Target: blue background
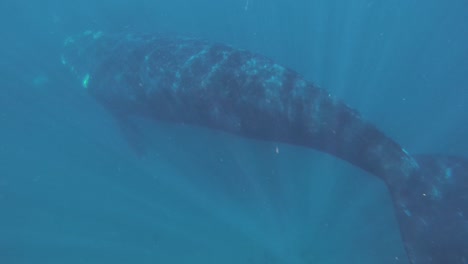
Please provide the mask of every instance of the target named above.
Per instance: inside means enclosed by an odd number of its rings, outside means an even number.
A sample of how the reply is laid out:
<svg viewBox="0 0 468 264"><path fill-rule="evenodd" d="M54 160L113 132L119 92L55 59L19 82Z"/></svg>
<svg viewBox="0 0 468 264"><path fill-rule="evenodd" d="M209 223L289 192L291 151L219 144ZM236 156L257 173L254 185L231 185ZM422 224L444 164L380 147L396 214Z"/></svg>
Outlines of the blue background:
<svg viewBox="0 0 468 264"><path fill-rule="evenodd" d="M463 0L445 2L408 0L386 1L343 0L319 1L200 0L142 1L24 1L3 0L0 4L0 178L0 263L299 263L407 263L390 198L384 185L377 179L335 158L310 150L268 142L252 141L204 129L170 124L140 122L151 153L143 158L136 157L124 140L111 116L81 89L80 85L60 63L61 46L66 37L86 30L166 32L195 36L226 43L266 55L291 68L343 100L397 141L411 153L440 153L467 156L468 110L468 3Z"/></svg>

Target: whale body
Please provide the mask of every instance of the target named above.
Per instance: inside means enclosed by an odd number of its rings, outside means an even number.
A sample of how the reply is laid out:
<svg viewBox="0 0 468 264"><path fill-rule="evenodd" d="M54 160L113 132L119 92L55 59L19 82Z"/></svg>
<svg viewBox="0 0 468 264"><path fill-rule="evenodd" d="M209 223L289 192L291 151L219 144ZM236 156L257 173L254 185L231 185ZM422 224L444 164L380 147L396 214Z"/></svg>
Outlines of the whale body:
<svg viewBox="0 0 468 264"><path fill-rule="evenodd" d="M402 237L409 261L414 264L441 263L468 264L468 162L465 158L442 155L411 155L398 144L360 116L357 112L322 89L318 88L294 71L278 64L266 57L219 43L211 43L200 39L152 34L110 34L88 31L65 40L62 61L77 77L85 88L119 120L125 134L132 134L130 118L136 116L163 121L201 126L255 139L279 142L310 148L336 156L380 178L386 183L392 198Z"/></svg>

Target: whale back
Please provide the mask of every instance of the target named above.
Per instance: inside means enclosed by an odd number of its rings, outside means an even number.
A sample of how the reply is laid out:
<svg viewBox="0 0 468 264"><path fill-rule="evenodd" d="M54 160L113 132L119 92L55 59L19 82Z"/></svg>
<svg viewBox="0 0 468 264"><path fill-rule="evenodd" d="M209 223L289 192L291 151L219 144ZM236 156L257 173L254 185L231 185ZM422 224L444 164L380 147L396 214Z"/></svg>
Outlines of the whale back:
<svg viewBox="0 0 468 264"><path fill-rule="evenodd" d="M143 116L151 119L202 126L249 138L280 142L311 148L336 156L380 178L386 182L392 197L403 240L409 258L412 264L439 263L468 263L468 229L467 224L468 162L461 158L442 156L411 156L397 143L362 118L357 112L335 98L326 91L317 87L292 70L278 64L266 57L218 43L212 43L192 38L145 34L123 34L109 35L98 32L88 32L66 40L62 62L76 74L86 89L122 122L123 131L131 131L127 121L129 116Z"/></svg>

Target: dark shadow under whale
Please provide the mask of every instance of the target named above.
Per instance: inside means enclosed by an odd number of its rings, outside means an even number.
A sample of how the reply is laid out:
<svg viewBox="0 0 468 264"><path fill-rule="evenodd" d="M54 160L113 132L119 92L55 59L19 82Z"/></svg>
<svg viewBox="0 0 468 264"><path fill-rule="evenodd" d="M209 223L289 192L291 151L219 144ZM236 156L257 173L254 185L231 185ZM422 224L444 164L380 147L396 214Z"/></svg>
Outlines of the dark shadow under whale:
<svg viewBox="0 0 468 264"><path fill-rule="evenodd" d="M286 68L263 56L221 44L209 43L198 39L146 34L119 34L111 35L89 31L66 40L62 61L82 81L82 85L120 121L124 132L138 151L144 151L143 143L138 142L138 132L131 125L131 116L140 116L158 120L203 126L254 139L282 142L311 148L328 153L346 161L380 178L386 183L391 194L405 248L410 262L414 264L441 263L468 264L468 162L465 158L439 155L410 155L401 146L385 135L372 124L361 119L359 114L323 90L316 87L294 71Z"/></svg>

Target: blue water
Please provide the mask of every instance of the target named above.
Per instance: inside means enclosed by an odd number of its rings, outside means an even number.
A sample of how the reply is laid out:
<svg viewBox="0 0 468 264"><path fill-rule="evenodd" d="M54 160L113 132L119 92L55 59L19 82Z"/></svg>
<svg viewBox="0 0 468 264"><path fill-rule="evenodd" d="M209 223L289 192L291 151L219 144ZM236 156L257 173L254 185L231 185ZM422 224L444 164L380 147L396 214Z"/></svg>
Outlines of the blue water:
<svg viewBox="0 0 468 264"><path fill-rule="evenodd" d="M201 37L264 54L293 69L345 101L412 153L440 153L468 156L468 73L468 3L463 0L445 1L383 1L345 0L323 1L250 0L222 1L207 0L135 1L23 1L3 0L0 4L1 23L0 66L0 264L35 263L246 263L250 264L281 263L407 263L390 198L383 182L335 158L310 150L275 143L248 140L204 129L170 124L141 122L149 152L144 158L137 157L125 141L112 117L86 93L60 63L61 46L65 37L88 29L110 31L144 31L167 32Z"/></svg>

